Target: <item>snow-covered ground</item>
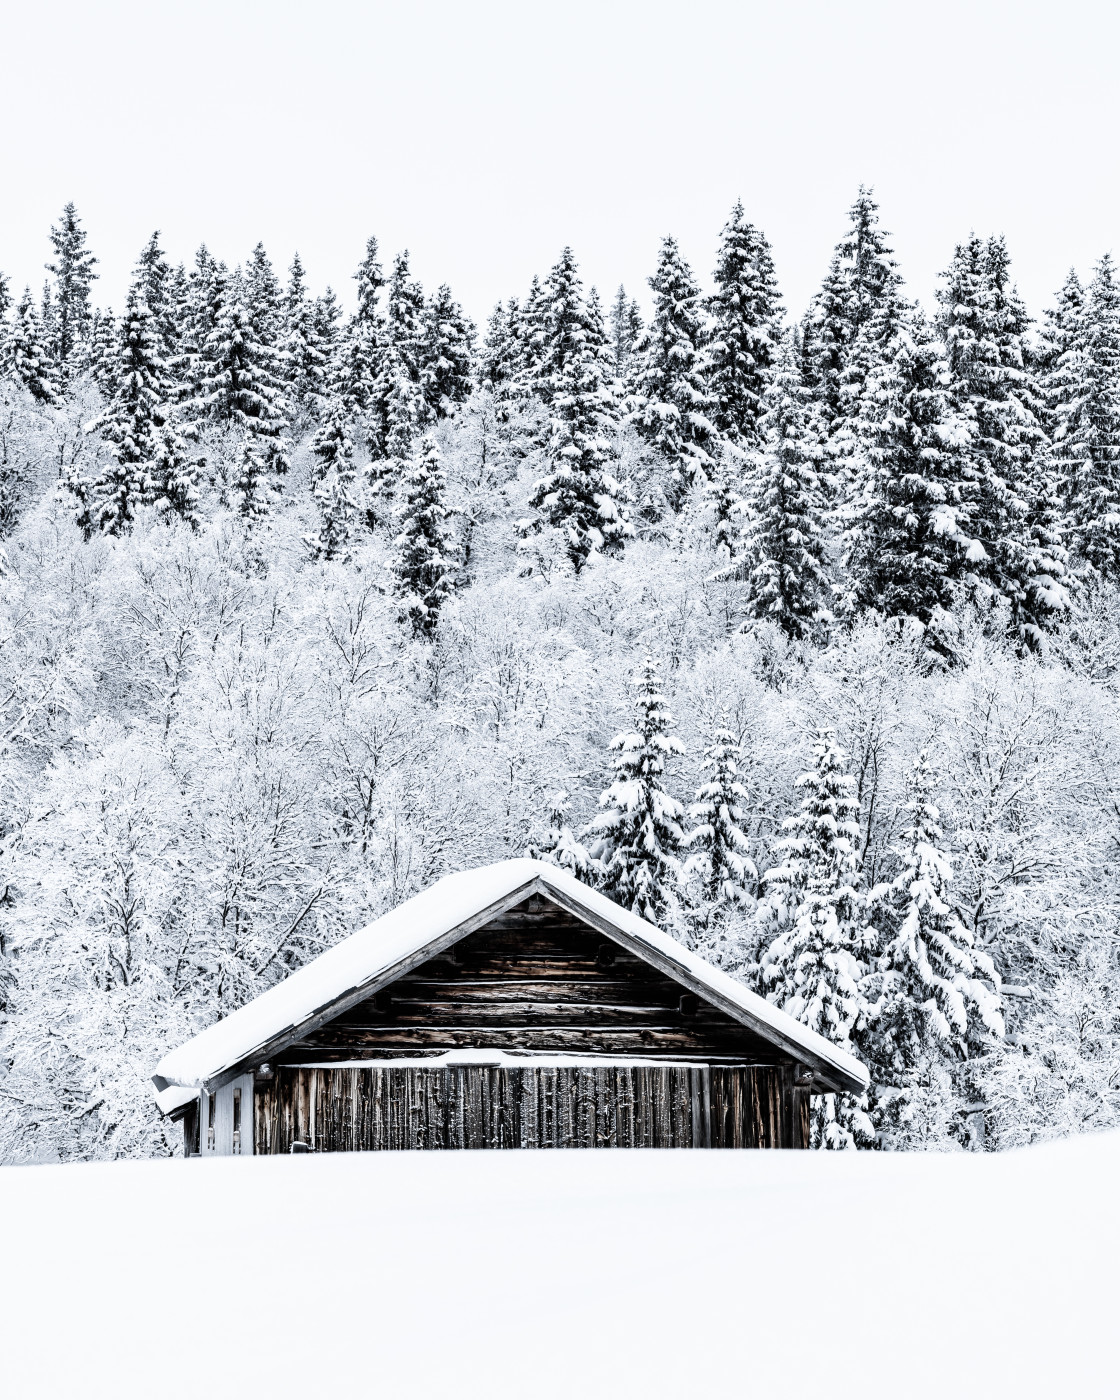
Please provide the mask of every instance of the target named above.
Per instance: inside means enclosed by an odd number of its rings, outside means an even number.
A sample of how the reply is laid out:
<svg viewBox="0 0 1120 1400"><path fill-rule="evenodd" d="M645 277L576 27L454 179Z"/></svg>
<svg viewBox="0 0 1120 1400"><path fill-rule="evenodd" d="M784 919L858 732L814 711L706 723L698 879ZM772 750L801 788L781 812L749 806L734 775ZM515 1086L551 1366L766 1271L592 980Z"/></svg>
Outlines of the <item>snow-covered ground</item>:
<svg viewBox="0 0 1120 1400"><path fill-rule="evenodd" d="M1003 1155L712 1153L429 1153L11 1168L0 1176L4 1221L0 1292L0 1367L6 1396L336 1396L613 1396L1100 1396L1117 1392L1115 1260L1120 1256L1120 1136L1104 1135Z"/></svg>

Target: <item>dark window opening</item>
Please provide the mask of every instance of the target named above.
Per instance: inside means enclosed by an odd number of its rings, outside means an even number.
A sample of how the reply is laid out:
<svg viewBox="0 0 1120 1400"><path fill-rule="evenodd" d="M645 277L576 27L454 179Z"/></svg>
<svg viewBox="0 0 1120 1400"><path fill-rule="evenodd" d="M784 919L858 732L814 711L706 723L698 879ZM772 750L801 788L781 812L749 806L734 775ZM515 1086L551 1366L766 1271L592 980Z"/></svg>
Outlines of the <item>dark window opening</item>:
<svg viewBox="0 0 1120 1400"><path fill-rule="evenodd" d="M216 1144L216 1093L208 1093L207 1146L209 1151L214 1151Z"/></svg>
<svg viewBox="0 0 1120 1400"><path fill-rule="evenodd" d="M233 1089L233 1136L232 1147L234 1154L239 1154L241 1150L241 1087Z"/></svg>

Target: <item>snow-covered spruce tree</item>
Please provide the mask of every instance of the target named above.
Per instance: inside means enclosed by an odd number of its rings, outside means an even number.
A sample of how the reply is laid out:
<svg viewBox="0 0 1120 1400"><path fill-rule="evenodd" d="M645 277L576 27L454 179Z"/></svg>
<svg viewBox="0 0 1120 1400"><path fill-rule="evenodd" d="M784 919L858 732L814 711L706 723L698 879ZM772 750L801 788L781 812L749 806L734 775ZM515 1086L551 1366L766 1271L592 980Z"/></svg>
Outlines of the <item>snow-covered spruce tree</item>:
<svg viewBox="0 0 1120 1400"><path fill-rule="evenodd" d="M96 311L92 317L87 359L87 369L94 382L106 399L112 399L117 389L116 378L119 362L120 328L111 309Z"/></svg>
<svg viewBox="0 0 1120 1400"><path fill-rule="evenodd" d="M319 328L316 304L307 295L305 270L297 251L290 266L288 286L284 302L284 327L282 347L286 384L290 398L298 411L306 417L315 418L325 389L328 370L327 355Z"/></svg>
<svg viewBox="0 0 1120 1400"><path fill-rule="evenodd" d="M383 319L379 306L379 299L385 280L376 237L368 238L364 259L354 275L357 285L357 305L354 315L340 339L334 367L333 386L352 410L367 411L374 401L375 384L380 373L383 341Z"/></svg>
<svg viewBox="0 0 1120 1400"><path fill-rule="evenodd" d="M1029 320L1010 278L1008 253L1003 238L983 241L975 235L958 247L939 293L954 407L973 421L969 469L975 480L975 504L972 516L971 579L979 597L1002 597L1010 607L1012 632L1026 647L1038 650L1068 603L1061 552L1039 540L1031 529L1036 483L1034 464L1044 444L1039 418L1042 409L1040 394L1027 365L1024 344ZM1044 473L1037 477L1048 488Z"/></svg>
<svg viewBox="0 0 1120 1400"><path fill-rule="evenodd" d="M618 735L609 747L618 754L614 760L615 778L599 799L602 810L583 833L597 837L590 852L602 868L601 889L620 905L655 923L674 923L678 907L679 852L682 842L682 806L664 787L666 761L685 750L683 745L670 731L674 721L652 661L648 657L636 675L636 721L634 731Z"/></svg>
<svg viewBox="0 0 1120 1400"><path fill-rule="evenodd" d="M825 282L805 318L803 354L809 384L830 435L837 433L843 419L853 419L858 415L865 374L876 357L876 349L885 344L894 331L892 306L898 302L900 281L888 234L879 227L879 209L870 189L861 185L855 202L849 212L850 228L837 245Z"/></svg>
<svg viewBox="0 0 1120 1400"><path fill-rule="evenodd" d="M370 461L368 477L370 506L379 494L391 493L411 457L417 435L422 432L430 417L421 377L424 351L424 297L421 285L410 276L407 250L397 255L388 285L385 316L380 335L378 374L372 387L367 416L367 443Z"/></svg>
<svg viewBox="0 0 1120 1400"><path fill-rule="evenodd" d="M708 776L697 790L695 800L688 809L691 826L683 842L690 852L684 867L686 879L693 877L699 882L704 900L711 906L743 903L751 899L751 888L757 884L757 870L749 854L749 841L743 829L748 795L740 780L738 762L742 754L738 741L726 726L726 716L722 727L716 729L704 753L702 769Z"/></svg>
<svg viewBox="0 0 1120 1400"><path fill-rule="evenodd" d="M708 353L710 363L709 386L713 397L712 418L721 434L732 441L754 445L759 439L764 397L780 350L781 305L770 247L763 234L746 220L742 204L737 202L723 230L714 278L716 290L709 304L714 319Z"/></svg>
<svg viewBox="0 0 1120 1400"><path fill-rule="evenodd" d="M586 884L594 886L598 881L599 870L586 847L574 834L570 825L570 794L561 789L550 798L547 833L539 839L531 842L525 852L527 857L553 864L565 870Z"/></svg>
<svg viewBox="0 0 1120 1400"><path fill-rule="evenodd" d="M1065 486L1071 544L1078 555L1100 578L1120 582L1120 293L1111 256L1107 254L1098 263L1083 306L1069 330L1068 343L1058 359L1047 385L1054 415L1054 459Z"/></svg>
<svg viewBox="0 0 1120 1400"><path fill-rule="evenodd" d="M620 284L611 308L610 325L614 375L616 383L624 394L629 383L633 353L640 340L644 328L637 301L627 296L625 286Z"/></svg>
<svg viewBox="0 0 1120 1400"><path fill-rule="evenodd" d="M80 367L82 346L87 336L90 317L90 288L97 275L93 269L98 260L86 246L87 234L83 228L73 202L69 202L63 209L58 225L52 225L50 237L55 259L46 267L55 277L54 318L54 341L51 350L64 386Z"/></svg>
<svg viewBox="0 0 1120 1400"><path fill-rule="evenodd" d="M14 313L12 325L4 347L4 371L22 384L38 403L53 405L58 401L60 391L53 361L48 347L41 333L38 314L29 288L26 288Z"/></svg>
<svg viewBox="0 0 1120 1400"><path fill-rule="evenodd" d="M121 322L116 391L107 411L91 425L99 429L112 457L102 472L96 486L97 520L102 531L117 536L131 529L138 508L154 499L152 468L159 451L159 434L165 418L164 364L160 354L160 339L150 312L137 287L132 286Z"/></svg>
<svg viewBox="0 0 1120 1400"><path fill-rule="evenodd" d="M648 280L654 294L654 315L634 352L636 366L633 378L636 403L630 421L663 461L667 470L667 498L674 509L679 509L693 484L711 478L718 446L712 416L716 406L708 383L703 302L695 279L672 236L662 243L656 273Z"/></svg>
<svg viewBox="0 0 1120 1400"><path fill-rule="evenodd" d="M179 331L174 293L174 275L159 241L159 230L155 230L138 258L134 276L134 285L150 311L165 375L170 375L179 351Z"/></svg>
<svg viewBox="0 0 1120 1400"><path fill-rule="evenodd" d="M846 771L846 754L838 747L834 731L818 729L812 745L813 768L798 779L797 786L804 792L798 812L784 823L785 836L779 844L784 860L764 876L768 899L785 926L763 954L760 983L766 997L806 1026L844 1048L851 1048L851 1037L867 1008L860 986L864 970L860 960L868 939L860 917L855 885L858 875L859 809L854 780ZM847 1094L826 1095L814 1102L812 1116L814 1145L831 1149L872 1145L874 1135L865 1102Z"/></svg>
<svg viewBox="0 0 1120 1400"><path fill-rule="evenodd" d="M866 464L849 534L848 562L854 596L863 607L877 609L888 617L918 619L930 632L935 645L961 589L960 577L968 565L970 515L975 501L975 485L969 466L971 422L955 410L946 386L948 374L944 347L917 309L907 324L898 330L866 382L861 417Z"/></svg>
<svg viewBox="0 0 1120 1400"><path fill-rule="evenodd" d="M178 519L197 531L200 523L199 506L199 483L201 460L190 437L192 429L182 425L173 406L167 406L155 440L155 452L151 466L151 480L154 506L168 519Z"/></svg>
<svg viewBox="0 0 1120 1400"><path fill-rule="evenodd" d="M440 610L453 589L451 539L444 502L445 483L437 444L430 434L424 437L402 483L401 530L394 543L393 570L402 604L402 618L409 620L416 636L430 638L436 631Z"/></svg>
<svg viewBox="0 0 1120 1400"><path fill-rule="evenodd" d="M214 270L215 315L213 328L206 342L201 407L211 420L240 432L245 439L241 447L241 465L235 490L239 496L238 510L246 519L256 520L265 514L288 468L285 404L276 372L277 353L259 338L252 319L240 301L236 285L231 285L221 269Z"/></svg>
<svg viewBox="0 0 1120 1400"><path fill-rule="evenodd" d="M259 242L254 248L243 278L243 303L248 313L256 341L269 353L271 367L278 382L282 382L283 376L279 352L283 336L284 311L279 282L263 244Z"/></svg>
<svg viewBox="0 0 1120 1400"><path fill-rule="evenodd" d="M518 369L515 381L514 396L521 398L536 396L543 399L547 396L547 385L543 383L543 376L547 374L545 311L546 295L538 277L534 275L527 295L512 319L512 331L518 347Z"/></svg>
<svg viewBox="0 0 1120 1400"><path fill-rule="evenodd" d="M346 561L349 557L356 515L356 479L353 461L354 447L350 424L350 415L343 400L337 396L331 401L312 440L311 450L315 463L313 470L313 492L320 515L319 534L306 540L314 559Z"/></svg>
<svg viewBox="0 0 1120 1400"><path fill-rule="evenodd" d="M420 375L429 418L437 420L451 416L469 397L474 385L473 363L476 329L454 297L449 286L443 283L423 311L423 339Z"/></svg>
<svg viewBox="0 0 1120 1400"><path fill-rule="evenodd" d="M746 606L749 618L774 620L790 638L804 638L824 612L827 587L822 491L819 471L824 452L821 427L802 382L789 344L784 348L767 395L761 427L764 442L757 463L743 536L737 551L739 569L747 572L749 588Z"/></svg>
<svg viewBox="0 0 1120 1400"><path fill-rule="evenodd" d="M607 471L612 454L611 435L617 426L617 409L608 378L606 339L598 300L593 291L586 303L571 250L566 248L546 285L545 346L539 383L548 404L549 422L546 449L549 473L538 481L529 505L564 535L569 558L577 574L594 553L620 548L628 532L616 500L620 488ZM524 522L523 531L536 529L536 522Z"/></svg>
<svg viewBox="0 0 1120 1400"><path fill-rule="evenodd" d="M186 302L181 314L179 349L174 368L174 376L177 386L177 398L190 418L201 418L206 412L204 384L211 367L207 359L207 345L216 326L216 319L225 298L228 273L223 265L217 264L203 243L196 252L194 266L186 278Z"/></svg>
<svg viewBox="0 0 1120 1400"><path fill-rule="evenodd" d="M950 904L951 860L944 849L938 809L933 800L935 776L923 750L908 776L907 826L896 854L901 866L894 880L872 892L872 901L877 915L879 952L862 988L869 1005L859 1040L861 1053L871 1070L878 1126L897 1129L905 1124L931 1058L964 1058L988 1036L1002 1037L1004 1030L997 973L991 960L960 921Z"/></svg>

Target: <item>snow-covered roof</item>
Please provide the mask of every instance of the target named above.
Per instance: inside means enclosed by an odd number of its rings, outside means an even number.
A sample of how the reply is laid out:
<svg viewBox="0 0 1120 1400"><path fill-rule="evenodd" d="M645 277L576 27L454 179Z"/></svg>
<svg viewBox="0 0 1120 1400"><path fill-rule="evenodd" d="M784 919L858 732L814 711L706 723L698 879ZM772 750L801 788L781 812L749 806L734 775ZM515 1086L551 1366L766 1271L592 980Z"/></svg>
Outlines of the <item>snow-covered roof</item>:
<svg viewBox="0 0 1120 1400"><path fill-rule="evenodd" d="M245 1063L263 1061L446 948L536 892L554 901L813 1070L816 1078L828 1088L861 1092L868 1084L868 1072L856 1058L804 1026L642 918L627 911L557 867L529 859L516 859L449 875L327 951L277 985L163 1057L152 1080L161 1095L172 1086L213 1087Z"/></svg>

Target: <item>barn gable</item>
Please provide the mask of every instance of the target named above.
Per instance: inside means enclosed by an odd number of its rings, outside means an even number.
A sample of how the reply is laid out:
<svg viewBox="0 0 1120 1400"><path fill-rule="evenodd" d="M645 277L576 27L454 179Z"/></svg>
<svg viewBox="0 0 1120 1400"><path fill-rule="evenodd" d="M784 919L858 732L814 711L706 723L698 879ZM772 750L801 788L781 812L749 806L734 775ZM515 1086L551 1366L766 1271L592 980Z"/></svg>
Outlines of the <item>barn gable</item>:
<svg viewBox="0 0 1120 1400"><path fill-rule="evenodd" d="M163 1058L153 1079L162 1111L186 1115L196 1144L217 1140L252 1144L224 1150L287 1151L316 1142L320 1151L344 1147L504 1145L538 1145L595 1145L573 1124L611 1124L591 1137L610 1145L804 1145L809 1092L865 1089L865 1067L661 932L554 867L521 859L446 878Z"/></svg>

